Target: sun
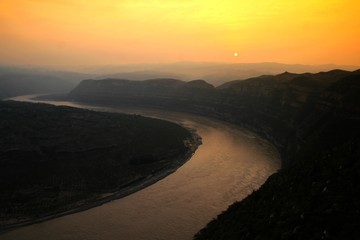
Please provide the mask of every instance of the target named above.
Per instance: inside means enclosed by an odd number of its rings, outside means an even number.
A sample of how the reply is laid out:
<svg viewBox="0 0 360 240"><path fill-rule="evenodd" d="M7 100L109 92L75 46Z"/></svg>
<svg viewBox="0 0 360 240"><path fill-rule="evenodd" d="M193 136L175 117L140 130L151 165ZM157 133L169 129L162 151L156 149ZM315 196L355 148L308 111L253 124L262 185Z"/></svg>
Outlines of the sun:
<svg viewBox="0 0 360 240"><path fill-rule="evenodd" d="M236 52L234 53L233 54L234 57L238 57L240 55Z"/></svg>

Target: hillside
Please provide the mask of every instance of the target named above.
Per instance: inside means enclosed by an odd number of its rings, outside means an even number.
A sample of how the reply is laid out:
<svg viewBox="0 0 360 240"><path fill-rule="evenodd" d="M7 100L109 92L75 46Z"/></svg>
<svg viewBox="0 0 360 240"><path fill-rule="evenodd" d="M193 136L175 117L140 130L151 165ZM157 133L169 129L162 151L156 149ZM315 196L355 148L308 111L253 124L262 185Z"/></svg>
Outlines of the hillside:
<svg viewBox="0 0 360 240"><path fill-rule="evenodd" d="M112 80L111 84L90 80L83 82L68 95L72 100L102 104L149 106L195 113L225 120L249 129L268 139L276 145L282 155L283 169L273 176L257 191L241 202L233 205L197 235L195 239L351 239L359 239L360 208L359 204L360 162L359 138L360 130L360 75L358 70L353 72L338 70L328 72L299 74L285 73L272 76L267 75L242 81L231 82L217 88L183 88L183 84L159 84L155 87L149 87L146 81L138 83L127 82L126 87L117 84L121 81Z"/></svg>
<svg viewBox="0 0 360 240"><path fill-rule="evenodd" d="M186 160L195 150L198 144L189 131L173 123L156 119L147 118L136 115L128 115L96 112L67 107L58 107L42 104L36 104L5 101L0 101L0 189L0 230L19 224L32 222L45 217L74 210L84 209L130 193L141 183L143 187L173 171ZM131 191L121 192L128 187Z"/></svg>

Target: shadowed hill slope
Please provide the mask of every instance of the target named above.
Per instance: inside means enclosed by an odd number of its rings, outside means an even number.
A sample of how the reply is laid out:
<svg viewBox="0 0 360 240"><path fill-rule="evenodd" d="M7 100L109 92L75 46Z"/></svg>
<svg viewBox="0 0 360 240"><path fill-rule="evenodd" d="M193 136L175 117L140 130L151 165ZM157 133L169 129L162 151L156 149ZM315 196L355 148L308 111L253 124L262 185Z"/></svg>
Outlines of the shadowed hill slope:
<svg viewBox="0 0 360 240"><path fill-rule="evenodd" d="M136 189L137 184L144 187L153 178L158 175L164 177L183 163L195 151L197 144L189 131L173 123L157 119L147 118L136 115L129 115L97 112L67 107L58 107L42 104L36 104L7 101L0 101L0 230L23 223L30 223L41 218L91 206L108 201L127 186Z"/></svg>

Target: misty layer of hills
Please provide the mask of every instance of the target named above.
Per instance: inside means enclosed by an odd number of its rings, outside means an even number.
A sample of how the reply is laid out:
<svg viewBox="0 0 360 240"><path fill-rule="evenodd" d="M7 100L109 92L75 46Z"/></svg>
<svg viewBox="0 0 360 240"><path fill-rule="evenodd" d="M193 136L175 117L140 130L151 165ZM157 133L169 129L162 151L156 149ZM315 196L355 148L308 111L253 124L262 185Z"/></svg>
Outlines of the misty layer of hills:
<svg viewBox="0 0 360 240"><path fill-rule="evenodd" d="M95 76L93 75L74 72L34 68L28 68L12 67L0 66L0 99L21 95L34 94L48 93L67 92L73 88L83 79Z"/></svg>
<svg viewBox="0 0 360 240"><path fill-rule="evenodd" d="M240 81L232 81L216 88L202 80L187 82L171 79L158 79L139 82L114 79L82 81L68 96L70 100L107 105L121 105L160 108L194 113L216 118L236 124L251 130L268 139L277 147L282 157L283 169L271 176L263 186L244 200L233 205L197 234L194 239L353 239L359 239L360 234L360 71L333 70L328 72L297 74L287 72L272 76L267 75Z"/></svg>
<svg viewBox="0 0 360 240"><path fill-rule="evenodd" d="M163 64L142 64L103 66L70 67L63 70L58 70L50 68L30 67L16 67L0 66L0 99L18 95L41 93L60 92L68 92L78 84L81 80L91 78L98 79L112 78L134 80L141 80L163 78L170 78L188 81L195 79L203 79L215 86L217 86L229 81L240 79L241 80L262 75L275 74L287 71L296 73L309 72L316 72L330 70L336 68L349 69L357 69L353 66L322 65L318 66L292 64L294 65L275 63L235 63L231 64L221 63L204 63L182 62L181 63Z"/></svg>
<svg viewBox="0 0 360 240"><path fill-rule="evenodd" d="M222 63L210 62L208 63L185 62L166 64L138 64L119 66L109 66L76 68L76 70L86 72L98 74L101 73L96 79L112 78L116 78L134 80L142 80L160 78L173 78L187 81L195 79L203 79L213 85L217 86L229 81L239 79L246 79L252 77L256 77L261 75L276 74L287 71L297 73L327 71L340 68L347 70L354 70L359 67L353 66L319 65L318 66L295 64L267 63Z"/></svg>

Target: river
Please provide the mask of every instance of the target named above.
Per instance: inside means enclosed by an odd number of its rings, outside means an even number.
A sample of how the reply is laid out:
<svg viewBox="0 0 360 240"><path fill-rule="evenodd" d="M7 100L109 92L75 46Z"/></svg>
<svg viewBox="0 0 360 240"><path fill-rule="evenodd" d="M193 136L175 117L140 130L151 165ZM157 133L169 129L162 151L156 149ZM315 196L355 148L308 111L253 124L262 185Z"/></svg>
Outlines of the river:
<svg viewBox="0 0 360 240"><path fill-rule="evenodd" d="M158 110L96 107L69 102L55 102L47 101L48 104L63 105L105 111L132 113L173 121L197 130L197 132L202 138L203 143L188 162L181 166L177 171L158 182L146 188L128 196L85 211L54 219L44 222L16 229L1 235L0 240L111 240L191 240L192 236L231 204L242 199L261 186L269 176L280 168L280 162L278 153L271 144L251 133L231 124L209 118L189 114L173 112L166 112ZM30 101L28 96L12 98L18 101Z"/></svg>

